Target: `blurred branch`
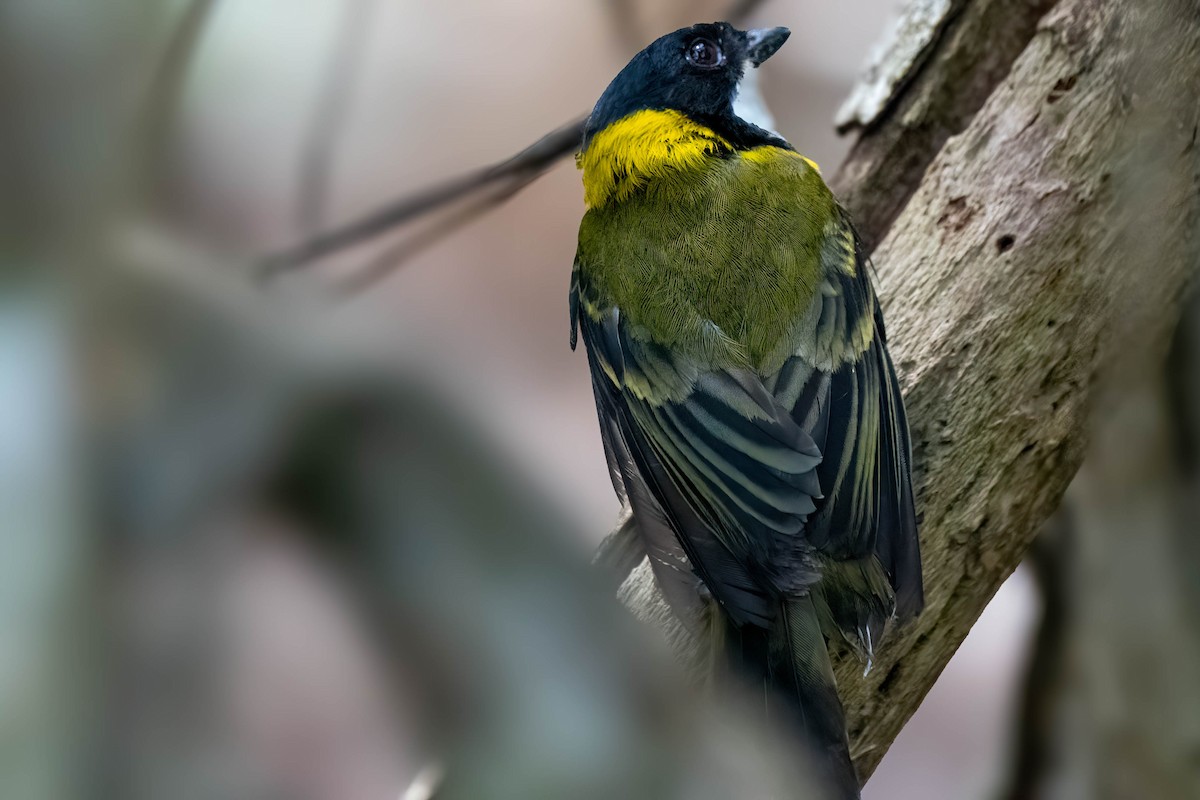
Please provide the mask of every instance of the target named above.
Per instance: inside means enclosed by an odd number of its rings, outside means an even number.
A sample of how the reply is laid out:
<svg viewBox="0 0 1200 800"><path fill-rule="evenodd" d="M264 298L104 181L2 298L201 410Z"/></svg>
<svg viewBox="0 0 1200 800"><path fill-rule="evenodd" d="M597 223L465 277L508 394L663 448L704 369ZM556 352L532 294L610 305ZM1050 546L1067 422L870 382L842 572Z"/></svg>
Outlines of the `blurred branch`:
<svg viewBox="0 0 1200 800"><path fill-rule="evenodd" d="M378 0L352 0L344 4L342 22L333 46L330 59L313 113L303 150L296 216L299 231L306 236L314 236L324 223L330 178L337 140L347 121L350 102L356 82L356 75L365 51L363 41Z"/></svg>
<svg viewBox="0 0 1200 800"><path fill-rule="evenodd" d="M139 156L139 167L136 188L148 206L154 199L145 195L156 191L155 183L163 173L171 126L176 122L183 92L197 48L218 1L216 0L189 0L155 70L141 112L139 123L139 141L135 142Z"/></svg>
<svg viewBox="0 0 1200 800"><path fill-rule="evenodd" d="M1005 800L1031 800L1065 795L1060 786L1100 797L1192 798L1200 793L1193 755L1200 751L1200 727L1193 723L1200 698L1200 556L1195 523L1200 507L1200 483L1189 454L1200 448L1200 429L1193 424L1200 402L1200 298L1193 296L1176 330L1168 358L1160 371L1149 370L1103 423L1057 519L1036 539L1029 555L1044 606L1017 724L1015 758Z"/></svg>
<svg viewBox="0 0 1200 800"><path fill-rule="evenodd" d="M1170 353L1166 371L1167 395L1172 426L1175 431L1173 459L1182 477L1187 481L1200 482L1200 293L1193 288L1193 293L1187 310L1182 319ZM1193 148L1200 130L1193 131Z"/></svg>
<svg viewBox="0 0 1200 800"><path fill-rule="evenodd" d="M1040 788L1049 770L1054 749L1056 701L1063 682L1070 627L1070 561L1076 547L1069 502L1065 504L1048 523L1032 544L1025 562L1032 571L1042 605L1042 610L1032 648L1031 658L1025 673L1018 710L1012 766L1007 775L1008 785L1001 795L1006 800L1038 800Z"/></svg>
<svg viewBox="0 0 1200 800"><path fill-rule="evenodd" d="M1186 341L1196 328L1183 327L1175 343L1191 350L1191 363L1182 362L1187 353L1177 353L1172 365L1186 364L1187 373L1149 369L1131 387L1128 395L1100 430L1069 495L1077 522L1077 546L1070 564L1072 614L1075 619L1068 642L1074 679L1055 709L1073 733L1055 743L1063 755L1048 785L1086 787L1097 798L1152 797L1167 800L1186 800L1200 796L1200 774L1195 757L1200 750L1200 611L1195 602L1200 579L1200 550L1197 546L1197 481L1178 460L1178 439L1188 430L1180 425L1170 398L1172 382L1192 379L1199 369L1194 340ZM1187 412L1193 414L1200 397L1192 395Z"/></svg>

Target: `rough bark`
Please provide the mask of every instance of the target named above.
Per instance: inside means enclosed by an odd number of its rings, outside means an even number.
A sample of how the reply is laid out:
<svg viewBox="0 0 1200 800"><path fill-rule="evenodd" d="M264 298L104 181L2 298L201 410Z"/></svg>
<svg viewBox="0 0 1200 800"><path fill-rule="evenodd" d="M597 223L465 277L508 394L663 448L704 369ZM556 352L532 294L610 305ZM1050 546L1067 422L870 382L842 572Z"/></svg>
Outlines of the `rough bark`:
<svg viewBox="0 0 1200 800"><path fill-rule="evenodd" d="M858 768L867 778L1000 585L1014 569L1034 534L1056 508L1087 447L1090 415L1131 364L1161 360L1178 316L1181 297L1197 265L1196 232L1200 219L1196 141L1200 87L1194 77L1200 60L1200 13L1190 0L1132 5L1114 0L1068 0L1056 7L963 133L947 141L875 256L889 324L889 342L904 383L913 432L928 604L921 618L883 643L874 668L865 678L854 658L842 658L837 670ZM647 573L639 567L621 590L640 615L672 627L657 598L647 601ZM699 651L684 632L672 630L681 657L694 663Z"/></svg>
<svg viewBox="0 0 1200 800"><path fill-rule="evenodd" d="M904 6L887 36L873 48L855 86L835 115L834 123L840 132L870 125L882 115L902 93L901 89L918 71L935 48L935 44L947 24L967 4L965 0L913 0Z"/></svg>
<svg viewBox="0 0 1200 800"><path fill-rule="evenodd" d="M840 128L861 128L863 132L830 183L853 216L868 250L880 242L917 187L925 170L949 138L961 132L994 90L1031 39L1039 19L1054 5L1055 0L976 0L972 2L938 3L943 15L914 28L900 27L898 37L916 40L917 45L888 47L890 68L878 68L879 75L891 77L880 82L869 68L864 84L877 87L871 91L856 90L855 96L872 98L870 106L861 101L844 109L838 120ZM926 7L927 1L912 5Z"/></svg>

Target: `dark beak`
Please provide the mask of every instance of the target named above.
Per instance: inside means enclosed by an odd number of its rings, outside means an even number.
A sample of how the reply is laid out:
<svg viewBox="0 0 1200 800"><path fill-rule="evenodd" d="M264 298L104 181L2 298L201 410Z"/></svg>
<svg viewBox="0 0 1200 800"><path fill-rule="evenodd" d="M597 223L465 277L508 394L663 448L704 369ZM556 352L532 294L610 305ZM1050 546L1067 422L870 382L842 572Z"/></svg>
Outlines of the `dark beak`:
<svg viewBox="0 0 1200 800"><path fill-rule="evenodd" d="M784 27L753 29L746 32L748 61L756 68L773 55L784 43L790 35L790 30Z"/></svg>

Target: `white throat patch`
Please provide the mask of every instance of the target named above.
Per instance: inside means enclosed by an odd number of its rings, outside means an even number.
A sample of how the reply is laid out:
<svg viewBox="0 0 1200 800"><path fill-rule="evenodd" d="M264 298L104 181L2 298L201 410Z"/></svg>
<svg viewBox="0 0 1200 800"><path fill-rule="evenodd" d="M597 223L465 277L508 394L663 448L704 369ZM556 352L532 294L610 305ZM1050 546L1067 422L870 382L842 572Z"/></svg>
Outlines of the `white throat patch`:
<svg viewBox="0 0 1200 800"><path fill-rule="evenodd" d="M747 63L733 103L733 113L740 118L773 134L779 135L775 129L776 124L773 116L767 106L759 88L759 80L758 69Z"/></svg>

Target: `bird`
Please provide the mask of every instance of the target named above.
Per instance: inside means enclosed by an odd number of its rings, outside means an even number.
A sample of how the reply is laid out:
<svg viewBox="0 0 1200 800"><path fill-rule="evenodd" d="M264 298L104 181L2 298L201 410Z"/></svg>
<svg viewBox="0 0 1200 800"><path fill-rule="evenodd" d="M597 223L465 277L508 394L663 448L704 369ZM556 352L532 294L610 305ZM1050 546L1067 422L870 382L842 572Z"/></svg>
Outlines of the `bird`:
<svg viewBox="0 0 1200 800"><path fill-rule="evenodd" d="M570 346L584 342L608 467L617 496L631 511L619 550L648 559L662 596L681 620L703 620L700 631L724 670L760 693L766 717L803 733L835 798L860 797L829 653L849 647L869 664L887 624L914 618L924 604L908 423L867 255L851 221L813 163L779 134L747 119L739 89L790 36L787 28L740 30L725 21L693 25L662 36L633 57L605 89L588 118L576 162L582 172L585 206L570 283Z"/></svg>

